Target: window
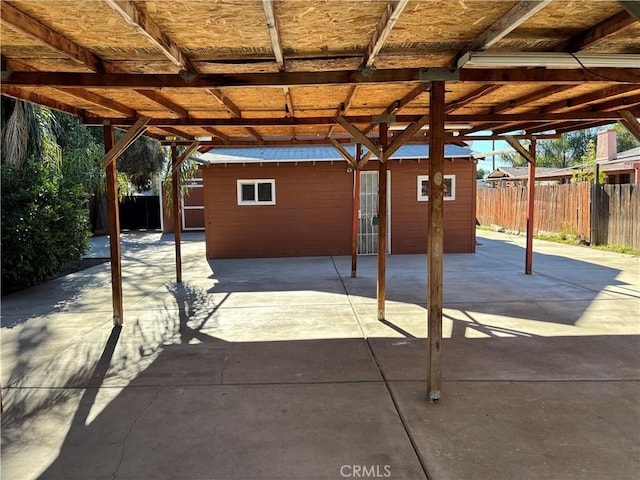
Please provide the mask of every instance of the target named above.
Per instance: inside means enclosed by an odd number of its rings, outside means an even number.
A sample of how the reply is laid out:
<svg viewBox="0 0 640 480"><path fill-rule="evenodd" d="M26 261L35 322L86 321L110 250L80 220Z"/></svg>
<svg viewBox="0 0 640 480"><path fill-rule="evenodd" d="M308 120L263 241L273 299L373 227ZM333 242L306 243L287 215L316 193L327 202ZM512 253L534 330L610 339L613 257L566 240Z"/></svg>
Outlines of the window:
<svg viewBox="0 0 640 480"><path fill-rule="evenodd" d="M238 205L275 205L275 179L266 179L264 180L237 180L237 189Z"/></svg>
<svg viewBox="0 0 640 480"><path fill-rule="evenodd" d="M428 201L429 185L429 175L418 175L417 192L417 201ZM444 191L444 201L450 201L455 200L455 175L444 175L444 185L443 187Z"/></svg>

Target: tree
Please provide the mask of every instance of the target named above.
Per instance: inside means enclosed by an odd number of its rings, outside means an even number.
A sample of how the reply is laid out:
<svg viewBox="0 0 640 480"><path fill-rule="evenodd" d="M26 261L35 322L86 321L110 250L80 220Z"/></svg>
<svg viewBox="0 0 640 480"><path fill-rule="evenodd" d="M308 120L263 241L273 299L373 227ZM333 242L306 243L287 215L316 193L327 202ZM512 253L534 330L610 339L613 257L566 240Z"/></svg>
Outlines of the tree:
<svg viewBox="0 0 640 480"><path fill-rule="evenodd" d="M482 168L478 168L476 172L476 178L478 179L482 179L489 173Z"/></svg>
<svg viewBox="0 0 640 480"><path fill-rule="evenodd" d="M613 127L616 131L617 143L617 152L623 152L640 146L640 142L620 123L616 123Z"/></svg>
<svg viewBox="0 0 640 480"><path fill-rule="evenodd" d="M165 152L160 144L157 140L142 136L137 139L121 156L118 161L118 170L126 173L133 186L139 191L145 191L151 189L157 179L162 171L166 160Z"/></svg>
<svg viewBox="0 0 640 480"><path fill-rule="evenodd" d="M88 247L86 194L77 179L63 174L62 150L56 142L54 131L55 120L49 109L10 99L2 99L3 106L11 110L2 114L2 174L1 207L2 291L5 293L41 282L53 276L68 263L79 258Z"/></svg>
<svg viewBox="0 0 640 480"><path fill-rule="evenodd" d="M515 152L505 152L500 155L500 161L509 165L513 167L519 167L527 165L527 160L519 154Z"/></svg>
<svg viewBox="0 0 640 480"><path fill-rule="evenodd" d="M537 150L536 161L537 166L546 167L565 168L574 165L582 163L582 159L587 153L587 148L590 141L596 142L596 132L593 130L582 130L563 134L560 138L548 140L543 140L539 141Z"/></svg>

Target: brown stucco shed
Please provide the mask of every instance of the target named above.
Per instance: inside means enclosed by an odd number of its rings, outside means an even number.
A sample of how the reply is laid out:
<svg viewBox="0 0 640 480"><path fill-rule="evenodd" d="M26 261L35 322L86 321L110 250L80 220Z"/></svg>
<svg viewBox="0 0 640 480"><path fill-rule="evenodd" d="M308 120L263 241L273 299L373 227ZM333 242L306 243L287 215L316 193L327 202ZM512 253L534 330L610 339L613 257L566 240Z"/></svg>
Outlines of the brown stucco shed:
<svg viewBox="0 0 640 480"><path fill-rule="evenodd" d="M355 175L361 175L359 192L358 225L358 254L377 254L377 200L377 161L373 161L360 171L352 169L334 147L304 147L220 148L199 157L206 165L203 169L206 244L208 258L227 258L338 255L351 254L352 236L351 226ZM410 144L401 147L387 163L389 169L387 214L389 221L387 252L393 254L426 253L428 236L426 219L428 212L428 196L423 193L429 173L428 144ZM445 181L448 190L444 198L444 252L449 253L471 253L475 251L475 176L476 164L470 149L448 144L445 148ZM241 188L255 183L269 184L270 196L261 200L242 201Z"/></svg>

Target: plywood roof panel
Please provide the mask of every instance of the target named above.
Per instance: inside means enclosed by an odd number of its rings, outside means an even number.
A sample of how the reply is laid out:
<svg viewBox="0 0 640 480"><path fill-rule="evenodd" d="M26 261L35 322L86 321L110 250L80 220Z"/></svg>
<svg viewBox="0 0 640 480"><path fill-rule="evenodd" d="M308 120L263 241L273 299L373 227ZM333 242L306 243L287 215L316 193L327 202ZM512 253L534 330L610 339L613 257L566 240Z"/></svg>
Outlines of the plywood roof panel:
<svg viewBox="0 0 640 480"><path fill-rule="evenodd" d="M279 37L271 38L262 0L155 0L126 3L150 22L134 27L106 2L71 0L4 0L3 7L12 6L43 26L40 40L20 32L22 26L4 19L0 39L5 81L10 83L3 91L78 114L114 118L133 111L159 119L226 119L231 117L271 119L282 126L255 128L261 135L287 137L293 135L320 137L347 134L341 126L323 125L283 125L291 119L284 87L278 81L288 85L295 118L333 118L342 102L348 102L347 115L376 115L390 110L431 76L433 69L455 66L459 56L519 2L515 0L411 0L380 45L371 68L359 68L377 36L389 2L382 0L273 0ZM454 114L487 114L494 107L517 101L517 108L503 108L506 113L526 112L565 99L598 92L606 86L627 84L630 70L615 70L618 79L574 68L579 81L588 76L585 83L523 103L520 99L556 84L561 73L540 68L519 69L520 79L509 81L502 75L515 71L509 65L486 69L468 81L447 81L445 103L461 102ZM488 49L503 51L548 51L576 35L587 33L605 19L625 17L621 4L613 0L552 1ZM585 52L640 53L640 23L630 26L586 47ZM426 89L403 104L398 113L418 115L429 112L429 93ZM50 82L21 84L10 73L45 78L40 72L54 72L62 74ZM393 72L409 72L411 79L368 83L370 78ZM231 138L254 138L246 127L218 127ZM624 95L607 90L601 102L620 102L619 109L624 110ZM75 96L60 88L69 77L79 78ZM218 90L225 96L224 105L206 90ZM283 50L284 67L278 65L274 51ZM192 125L182 131L201 135L203 129ZM67 40L64 45L50 39L58 34ZM301 75L313 81L286 82ZM274 79L268 86L255 86L265 78ZM544 72L550 72L546 81L535 80ZM117 85L127 74L132 83ZM80 79L76 72L94 72ZM156 92L139 93L147 82L145 88ZM473 67L465 66L460 73L468 72ZM368 127L371 118L358 126ZM198 83L208 74L206 85Z"/></svg>

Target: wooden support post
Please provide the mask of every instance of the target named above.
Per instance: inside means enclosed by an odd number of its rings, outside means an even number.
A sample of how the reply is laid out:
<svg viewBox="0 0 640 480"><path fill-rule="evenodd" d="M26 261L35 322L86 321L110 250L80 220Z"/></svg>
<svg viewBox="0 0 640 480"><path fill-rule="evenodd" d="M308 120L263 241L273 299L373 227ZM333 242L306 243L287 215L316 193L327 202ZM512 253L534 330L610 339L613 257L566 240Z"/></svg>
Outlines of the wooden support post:
<svg viewBox="0 0 640 480"><path fill-rule="evenodd" d="M599 214L600 192L599 178L600 174L600 165L596 161L594 175L594 179L591 188L591 197L590 220L590 245L599 245Z"/></svg>
<svg viewBox="0 0 640 480"><path fill-rule="evenodd" d="M356 278L357 274L358 237L359 231L359 212L360 204L359 206L360 192L360 170L358 167L354 167L353 172L353 201L352 224L352 251L351 274L351 278ZM361 144L356 144L356 156L355 161L356 165L359 165L362 155L362 148Z"/></svg>
<svg viewBox="0 0 640 480"><path fill-rule="evenodd" d="M528 196L527 201L526 244L525 274L532 275L533 244L534 224L535 190L535 175L536 163L535 159L536 151L536 140L532 138L529 150L531 157L528 162L528 181L527 190Z"/></svg>
<svg viewBox="0 0 640 480"><path fill-rule="evenodd" d="M105 166L106 179L106 190L110 241L110 259L112 286L112 294L113 322L116 327L123 324L122 270L121 263L121 254L120 233L117 171L116 158ZM114 144L114 133L112 125L105 125L104 131L105 154L111 150Z"/></svg>
<svg viewBox="0 0 640 480"><path fill-rule="evenodd" d="M377 268L378 272L377 285L378 320L385 320L386 274L386 246L387 224L387 176L386 149L388 145L388 124L384 123L379 123L380 147L378 185L378 246L377 257L378 263Z"/></svg>
<svg viewBox="0 0 640 480"><path fill-rule="evenodd" d="M171 148L172 154L172 195L174 226L175 252L176 262L176 283L182 283L181 254L181 204L180 185L178 163L179 160L177 146L173 144Z"/></svg>
<svg viewBox="0 0 640 480"><path fill-rule="evenodd" d="M442 372L441 359L442 337L443 291L443 242L444 238L443 223L444 151L445 86L444 81L432 81L430 92L430 109L429 128L430 135L429 156L430 160L429 169L429 213L428 236L428 350L427 381L428 399L433 402L438 402L441 397L441 378Z"/></svg>

